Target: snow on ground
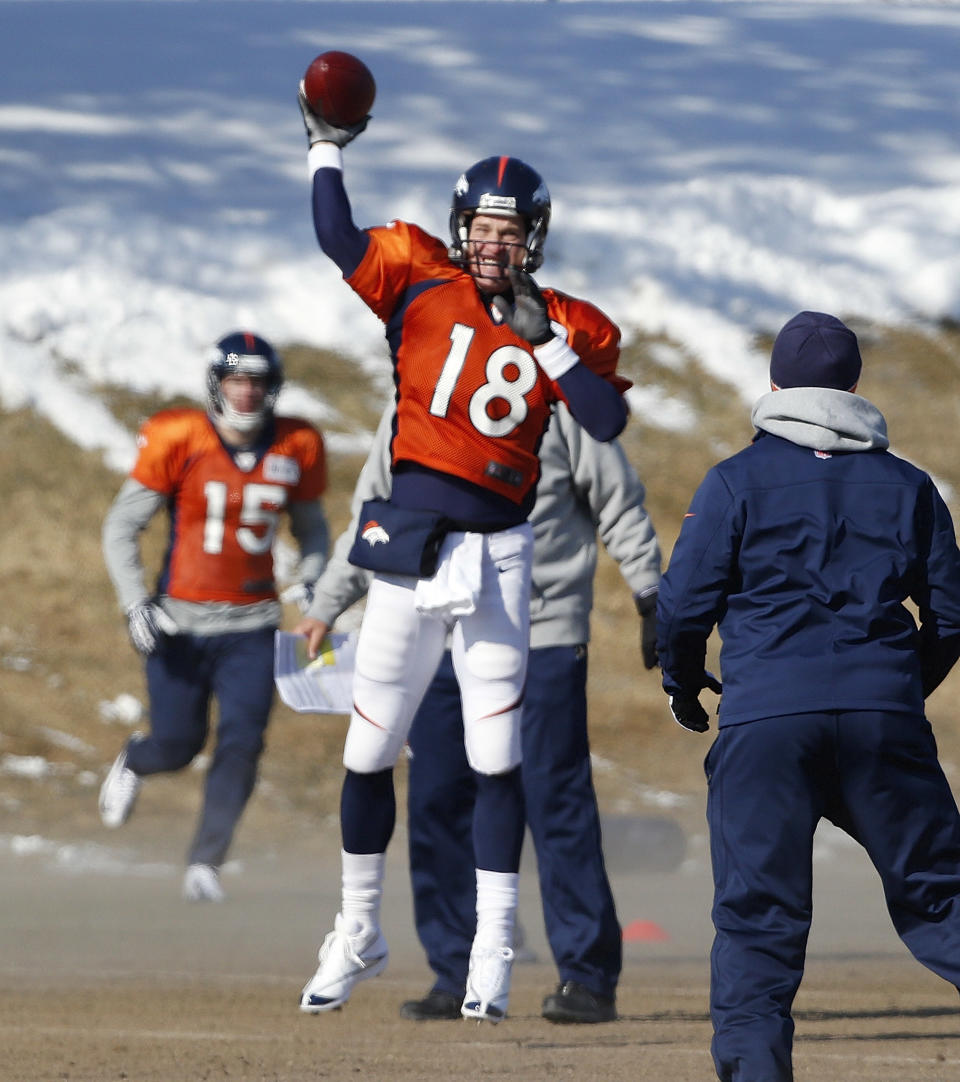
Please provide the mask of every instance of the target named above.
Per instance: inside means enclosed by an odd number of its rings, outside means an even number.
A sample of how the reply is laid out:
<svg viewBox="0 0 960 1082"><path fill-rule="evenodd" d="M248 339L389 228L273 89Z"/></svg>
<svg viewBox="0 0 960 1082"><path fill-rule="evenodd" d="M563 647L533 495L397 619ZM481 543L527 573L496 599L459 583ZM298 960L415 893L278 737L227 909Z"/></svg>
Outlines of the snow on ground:
<svg viewBox="0 0 960 1082"><path fill-rule="evenodd" d="M359 225L406 217L445 238L450 194L458 173L478 158L503 151L526 159L544 174L553 195L554 217L541 280L594 300L631 333L663 333L751 398L763 390L766 358L753 347L757 331L773 331L802 307L895 322L960 317L959 3L739 0L632 2L540 2L204 0L0 0L0 403L6 409L32 405L86 447L101 447L117 469L130 464L133 438L103 406L99 391L110 386L200 395L202 349L222 332L246 324L281 343L299 341L346 351L362 365L384 369L383 331L317 249L310 222L303 132L295 100L296 83L314 54L332 47L359 53L374 71L379 91L369 130L346 150L346 178ZM691 420L653 387L636 389L633 405L678 428ZM328 419L330 407L291 387L281 406Z"/></svg>

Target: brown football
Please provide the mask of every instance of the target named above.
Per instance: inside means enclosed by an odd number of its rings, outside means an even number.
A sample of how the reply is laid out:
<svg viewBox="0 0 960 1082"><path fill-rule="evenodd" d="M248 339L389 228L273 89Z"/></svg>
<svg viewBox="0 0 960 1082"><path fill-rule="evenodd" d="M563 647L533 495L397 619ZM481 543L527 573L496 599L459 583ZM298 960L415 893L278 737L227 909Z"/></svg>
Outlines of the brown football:
<svg viewBox="0 0 960 1082"><path fill-rule="evenodd" d="M311 107L329 123L337 127L346 127L357 123L368 115L375 99L376 85L372 74L366 65L354 55L340 51L327 51L316 57L309 66L304 77L304 92Z"/></svg>

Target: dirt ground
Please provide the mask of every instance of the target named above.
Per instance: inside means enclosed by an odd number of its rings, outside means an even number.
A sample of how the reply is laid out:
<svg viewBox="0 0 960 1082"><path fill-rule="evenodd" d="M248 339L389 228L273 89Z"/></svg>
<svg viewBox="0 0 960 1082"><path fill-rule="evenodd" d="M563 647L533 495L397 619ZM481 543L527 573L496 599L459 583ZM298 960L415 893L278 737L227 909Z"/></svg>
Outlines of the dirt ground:
<svg viewBox="0 0 960 1082"><path fill-rule="evenodd" d="M190 825L135 818L120 833L101 832L43 852L9 846L0 856L3 905L0 914L0 1074L4 1082L149 1080L343 1080L594 1079L612 1082L689 1082L713 1079L707 999L710 885L702 838L690 837L684 862L670 871L636 869L630 853L612 852L609 864L622 924L661 936L627 941L616 1024L561 1028L539 1017L540 1001L557 980L544 941L533 869L524 864L520 912L537 962L516 966L509 1018L497 1027L464 1022L413 1023L399 1019L398 1004L429 989L430 975L413 935L402 831L391 846L384 919L392 957L387 973L358 987L346 1009L317 1017L297 1012L298 992L315 967L315 952L336 911L339 863L329 834L292 838L281 846L255 812L223 877L229 896L223 905L189 905L179 900L181 837ZM797 1003L796 1075L797 1081L953 1082L960 1077L960 1014L955 990L914 963L891 931L874 874L857 851L829 844L818 861L816 910L806 978Z"/></svg>

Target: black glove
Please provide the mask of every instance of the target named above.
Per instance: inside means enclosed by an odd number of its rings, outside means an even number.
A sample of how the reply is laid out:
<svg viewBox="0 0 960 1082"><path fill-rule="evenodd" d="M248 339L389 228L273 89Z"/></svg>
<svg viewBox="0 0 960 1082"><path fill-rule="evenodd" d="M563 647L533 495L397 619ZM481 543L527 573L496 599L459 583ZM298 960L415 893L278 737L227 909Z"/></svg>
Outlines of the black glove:
<svg viewBox="0 0 960 1082"><path fill-rule="evenodd" d="M635 604L641 619L640 646L642 658L645 669L650 670L656 667L659 659L657 648L657 621L656 617L657 599L657 592L655 591L642 597L635 597Z"/></svg>
<svg viewBox="0 0 960 1082"><path fill-rule="evenodd" d="M491 302L503 319L504 323L519 337L524 339L534 346L542 345L555 337L548 312L546 302L534 279L527 273L511 265L507 270L515 296L513 308L503 296L495 296Z"/></svg>
<svg viewBox="0 0 960 1082"><path fill-rule="evenodd" d="M298 92L298 99L305 127L308 143L310 147L319 142L330 142L342 148L364 131L370 119L369 115L355 124L342 128L331 125L311 107L306 97L303 80L301 80Z"/></svg>
<svg viewBox="0 0 960 1082"><path fill-rule="evenodd" d="M171 618L154 602L146 600L130 605L126 612L129 636L132 644L138 653L145 657L155 653L163 636L176 633L177 627Z"/></svg>
<svg viewBox="0 0 960 1082"><path fill-rule="evenodd" d="M675 693L669 696L669 706L675 721L684 728L694 732L706 732L709 728L709 717L697 698L701 689L707 688L718 694L722 694L722 686L720 681L709 671L704 670L703 677L699 688L694 692Z"/></svg>

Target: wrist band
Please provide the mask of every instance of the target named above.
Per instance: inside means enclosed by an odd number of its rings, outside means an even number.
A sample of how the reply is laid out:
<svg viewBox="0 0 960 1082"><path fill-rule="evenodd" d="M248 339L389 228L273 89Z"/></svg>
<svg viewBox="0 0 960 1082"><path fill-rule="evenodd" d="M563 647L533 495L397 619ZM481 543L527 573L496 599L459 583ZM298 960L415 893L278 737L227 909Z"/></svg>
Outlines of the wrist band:
<svg viewBox="0 0 960 1082"><path fill-rule="evenodd" d="M561 338L555 337L542 345L534 347L533 352L537 362L550 379L556 381L579 362L579 358L575 351Z"/></svg>
<svg viewBox="0 0 960 1082"><path fill-rule="evenodd" d="M307 159L310 177L320 168L334 168L343 171L343 161L341 148L330 142L318 142L309 147Z"/></svg>

